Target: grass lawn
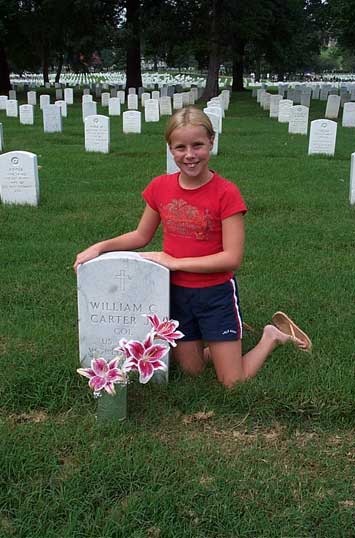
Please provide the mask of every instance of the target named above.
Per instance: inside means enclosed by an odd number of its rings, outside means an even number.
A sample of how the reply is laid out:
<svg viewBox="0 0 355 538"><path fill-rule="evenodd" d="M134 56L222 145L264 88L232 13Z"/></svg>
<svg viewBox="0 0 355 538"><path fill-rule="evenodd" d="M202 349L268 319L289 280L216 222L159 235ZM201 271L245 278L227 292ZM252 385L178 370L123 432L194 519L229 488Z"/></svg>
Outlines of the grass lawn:
<svg viewBox="0 0 355 538"><path fill-rule="evenodd" d="M196 380L183 375L173 364L168 386L132 384L129 388L129 420L116 426L95 423L95 404L84 379L77 375L78 349L76 279L72 266L76 253L94 242L134 228L144 207L140 194L151 178L165 171L166 149L163 132L166 119L142 125L142 135L122 135L122 118L111 118L111 154L85 153L80 98L69 109L62 134L44 134L39 109L35 112L35 126L24 126L0 110L4 133L5 151L24 150L38 154L41 199L38 208L0 205L0 277L1 285L0 352L2 371L0 390L0 537L41 538L95 538L118 537L141 538L351 538L354 530L354 321L355 209L349 206L350 154L355 151L355 130L338 127L335 157L307 156L308 140L304 135L288 135L287 126L269 118L248 92L232 96L219 144L220 154L211 160L211 167L238 184L248 206L246 253L238 278L245 321L256 330L245 333L244 350L251 348L276 309L285 311L313 338L313 353L305 354L288 345L277 349L256 378L229 391L217 384L212 367ZM324 118L325 102L312 101L310 119ZM149 249L159 249L161 236L157 235Z"/></svg>

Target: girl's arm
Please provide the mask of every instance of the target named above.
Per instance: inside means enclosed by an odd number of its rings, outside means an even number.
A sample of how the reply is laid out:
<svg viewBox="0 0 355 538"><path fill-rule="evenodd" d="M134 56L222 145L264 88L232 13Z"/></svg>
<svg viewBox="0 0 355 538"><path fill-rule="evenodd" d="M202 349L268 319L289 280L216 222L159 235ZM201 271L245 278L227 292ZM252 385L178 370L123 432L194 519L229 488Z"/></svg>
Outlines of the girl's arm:
<svg viewBox="0 0 355 538"><path fill-rule="evenodd" d="M233 271L239 268L242 261L244 249L244 218L242 213L237 213L227 218L222 221L222 231L223 251L215 254L198 257L175 258L163 252L143 252L139 254L143 257L161 264L173 271L179 270L180 271L205 273Z"/></svg>
<svg viewBox="0 0 355 538"><path fill-rule="evenodd" d="M114 238L97 243L91 246L78 254L74 266L74 270L77 270L78 265L86 262L98 256L103 253L111 251L128 251L137 249L143 247L149 243L153 237L160 222L160 217L159 213L152 209L150 206L146 205L145 209L136 230L127 233Z"/></svg>

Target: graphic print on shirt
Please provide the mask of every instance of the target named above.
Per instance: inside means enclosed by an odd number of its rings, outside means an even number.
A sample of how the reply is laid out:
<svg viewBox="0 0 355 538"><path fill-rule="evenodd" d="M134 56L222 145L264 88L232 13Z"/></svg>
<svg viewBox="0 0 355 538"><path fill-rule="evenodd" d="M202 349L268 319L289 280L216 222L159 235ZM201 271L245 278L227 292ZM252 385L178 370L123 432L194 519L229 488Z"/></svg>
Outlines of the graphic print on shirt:
<svg viewBox="0 0 355 538"><path fill-rule="evenodd" d="M207 208L201 209L190 205L182 199L174 199L166 205L160 204L160 212L164 227L168 233L196 239L199 240L209 240L209 232L214 231L214 219Z"/></svg>

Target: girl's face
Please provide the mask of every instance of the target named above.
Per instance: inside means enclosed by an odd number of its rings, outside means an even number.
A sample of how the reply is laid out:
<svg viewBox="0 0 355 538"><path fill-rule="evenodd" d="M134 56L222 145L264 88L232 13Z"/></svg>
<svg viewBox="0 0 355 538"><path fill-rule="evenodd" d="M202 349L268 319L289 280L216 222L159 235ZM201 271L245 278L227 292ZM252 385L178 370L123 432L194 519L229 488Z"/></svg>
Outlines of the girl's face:
<svg viewBox="0 0 355 538"><path fill-rule="evenodd" d="M210 155L210 151L213 146L213 141L209 136L207 130L202 126L196 126L188 125L176 129L171 133L169 146L172 154L177 165L181 171L180 180L185 183L194 186L198 186L207 182L210 178L208 166Z"/></svg>

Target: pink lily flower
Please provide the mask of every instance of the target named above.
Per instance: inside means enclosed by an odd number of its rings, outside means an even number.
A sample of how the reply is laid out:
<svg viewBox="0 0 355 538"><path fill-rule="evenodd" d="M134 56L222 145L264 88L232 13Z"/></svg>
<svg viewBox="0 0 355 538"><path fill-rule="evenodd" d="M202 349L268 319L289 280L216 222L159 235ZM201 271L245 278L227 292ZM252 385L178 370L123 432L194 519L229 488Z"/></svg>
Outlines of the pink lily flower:
<svg viewBox="0 0 355 538"><path fill-rule="evenodd" d="M94 358L91 362L91 368L80 368L76 371L83 376L89 378L89 387L95 392L99 392L103 389L110 395L115 395L115 390L114 383L126 383L126 377L124 372L118 368L118 365L120 358L116 357L108 363L104 358Z"/></svg>
<svg viewBox="0 0 355 538"><path fill-rule="evenodd" d="M167 368L166 364L160 360L168 351L169 348L160 344L154 344L154 337L153 333L149 333L144 342L136 341L132 340L126 343L126 348L129 350L130 356L126 361L124 365L125 371L138 370L139 374L139 382L145 384L150 380L156 370L166 370Z"/></svg>
<svg viewBox="0 0 355 538"><path fill-rule="evenodd" d="M181 332L176 330L179 324L179 322L175 320L160 321L160 320L156 314L151 315L147 315L147 317L153 327L152 332L156 337L162 340L166 341L174 347L176 346L175 340L183 337L185 335Z"/></svg>

